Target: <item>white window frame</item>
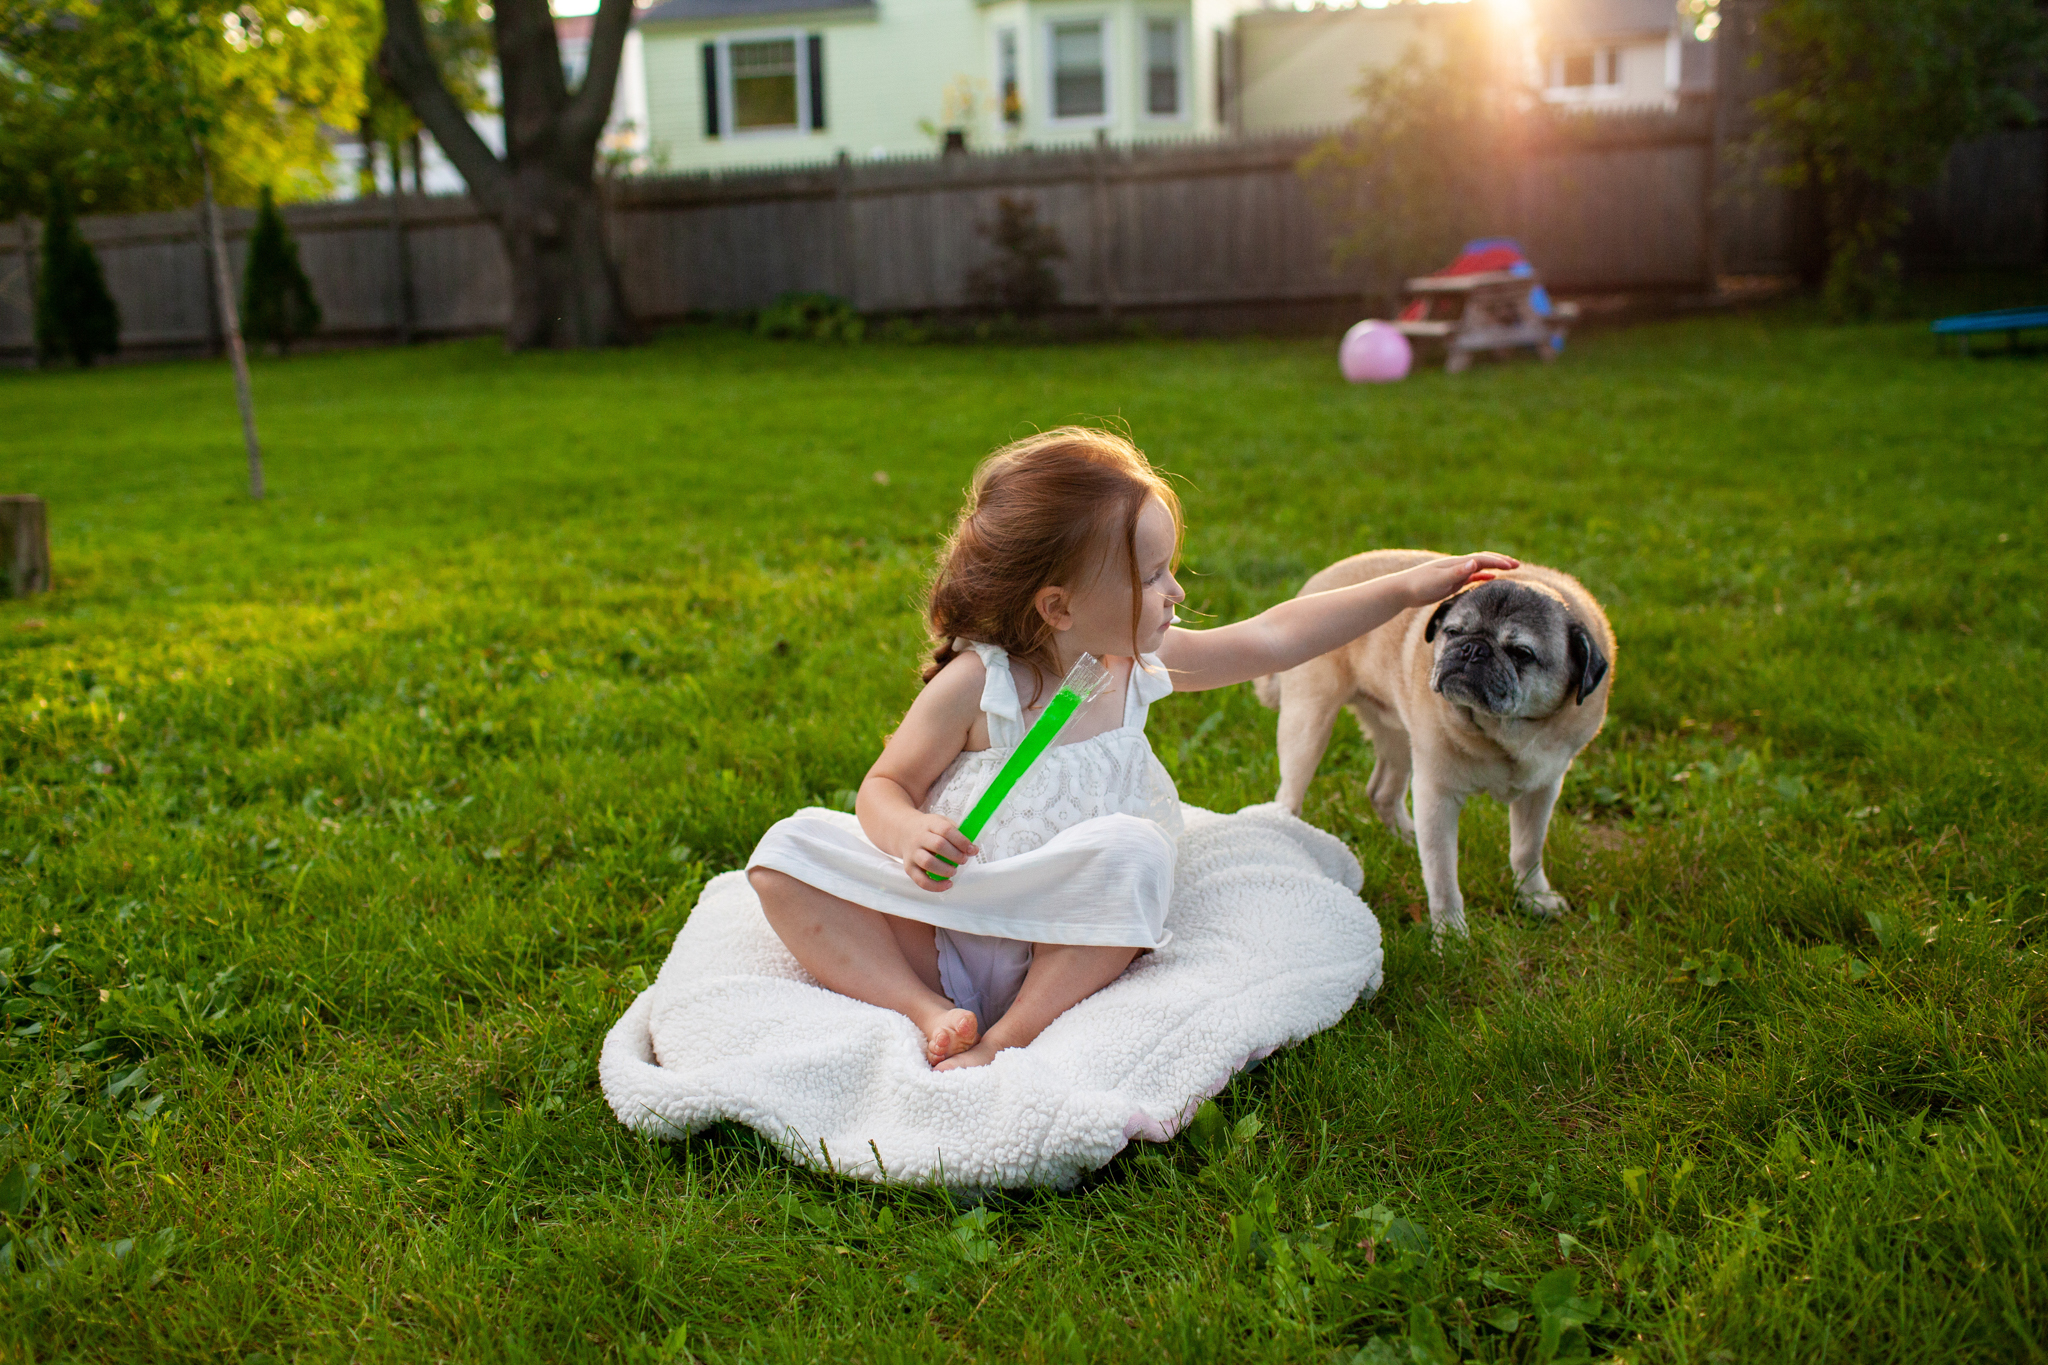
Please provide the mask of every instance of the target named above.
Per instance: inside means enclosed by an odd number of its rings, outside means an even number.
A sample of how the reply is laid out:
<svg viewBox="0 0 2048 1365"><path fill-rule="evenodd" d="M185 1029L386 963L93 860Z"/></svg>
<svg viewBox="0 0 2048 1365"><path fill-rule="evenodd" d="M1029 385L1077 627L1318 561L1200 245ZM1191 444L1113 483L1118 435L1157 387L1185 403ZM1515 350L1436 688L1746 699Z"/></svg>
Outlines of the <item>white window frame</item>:
<svg viewBox="0 0 2048 1365"><path fill-rule="evenodd" d="M1114 14L1109 11L1086 11L1060 14L1046 18L1043 25L1044 77L1041 82L1048 126L1061 129L1077 129L1107 127L1113 124L1117 111L1117 47ZM1056 29L1088 23L1098 24L1102 39L1103 110L1100 114L1061 117L1058 112Z"/></svg>
<svg viewBox="0 0 2048 1365"><path fill-rule="evenodd" d="M1610 99L1619 94L1625 87L1624 59L1626 49L1619 43L1604 43L1589 49L1582 47L1553 52L1546 61L1544 97L1552 101L1577 102ZM1592 81L1584 87L1564 84L1566 63L1570 57L1588 55L1592 63Z"/></svg>
<svg viewBox="0 0 2048 1365"><path fill-rule="evenodd" d="M717 53L718 96L722 137L748 139L805 136L812 132L811 81L808 29L764 29L740 31L720 36L714 40ZM797 121L794 125L741 129L737 124L730 48L732 44L777 41L786 39L794 43Z"/></svg>
<svg viewBox="0 0 2048 1365"><path fill-rule="evenodd" d="M1141 119L1157 124L1186 122L1191 116L1193 75L1193 55L1187 16L1174 11L1146 11L1140 8L1136 17L1138 32L1137 89L1142 92L1137 111ZM1154 113L1150 107L1150 28L1155 23L1172 24L1174 32L1176 87L1176 111L1171 114Z"/></svg>

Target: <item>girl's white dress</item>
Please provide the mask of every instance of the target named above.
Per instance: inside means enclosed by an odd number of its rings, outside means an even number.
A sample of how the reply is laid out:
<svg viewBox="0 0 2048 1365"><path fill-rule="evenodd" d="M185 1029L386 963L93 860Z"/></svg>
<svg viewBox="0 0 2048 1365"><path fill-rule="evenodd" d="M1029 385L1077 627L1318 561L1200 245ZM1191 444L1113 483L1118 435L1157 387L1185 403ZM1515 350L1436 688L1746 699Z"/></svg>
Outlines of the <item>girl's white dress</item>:
<svg viewBox="0 0 2048 1365"><path fill-rule="evenodd" d="M954 874L950 890L927 893L912 884L899 861L872 845L852 814L809 808L770 827L747 866L771 868L853 903L935 926L942 988L957 1006L972 1010L986 1030L1013 1002L1037 943L1159 948L1170 939L1165 924L1182 821L1177 791L1143 734L1148 707L1174 690L1156 655L1142 655L1130 671L1122 727L1047 751L1020 781L976 840L981 852ZM1006 652L996 645L972 644L987 670L981 705L987 719L990 748L962 753L933 784L923 809L961 820L1030 729Z"/></svg>

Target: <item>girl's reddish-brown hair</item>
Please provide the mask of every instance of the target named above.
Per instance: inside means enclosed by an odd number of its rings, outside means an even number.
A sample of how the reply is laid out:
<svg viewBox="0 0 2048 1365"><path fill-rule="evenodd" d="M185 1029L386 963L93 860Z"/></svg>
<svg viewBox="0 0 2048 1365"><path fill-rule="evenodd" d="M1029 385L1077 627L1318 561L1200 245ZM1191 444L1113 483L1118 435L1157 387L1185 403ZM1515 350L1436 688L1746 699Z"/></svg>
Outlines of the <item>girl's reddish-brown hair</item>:
<svg viewBox="0 0 2048 1365"><path fill-rule="evenodd" d="M1033 598L1045 586L1083 587L1109 560L1112 547L1121 548L1131 583L1133 640L1141 627L1142 583L1134 535L1145 502L1157 497L1174 519L1176 559L1182 527L1180 503L1172 488L1129 439L1111 432L1086 427L1062 427L1013 442L992 453L977 469L967 503L941 555L927 603L927 618L935 643L934 657L922 670L927 683L956 655L951 643L956 637L1000 646L1013 657L1030 661L1045 675L1057 674L1052 628L1036 608Z"/></svg>

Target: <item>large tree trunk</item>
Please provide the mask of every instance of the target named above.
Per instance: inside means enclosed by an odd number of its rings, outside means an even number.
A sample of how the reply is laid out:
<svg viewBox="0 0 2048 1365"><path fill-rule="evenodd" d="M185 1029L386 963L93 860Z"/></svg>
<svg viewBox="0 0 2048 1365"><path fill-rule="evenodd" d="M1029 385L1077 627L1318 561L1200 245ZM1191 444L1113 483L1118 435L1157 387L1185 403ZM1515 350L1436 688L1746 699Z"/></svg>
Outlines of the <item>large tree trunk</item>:
<svg viewBox="0 0 2048 1365"><path fill-rule="evenodd" d="M509 263L513 296L506 341L510 349L585 347L622 344L639 339L605 240L602 202L595 178L596 146L609 114L633 0L600 0L583 85L572 95L566 88L548 0L498 0L493 12L493 35L499 63L507 152L501 160L478 137L439 75L427 43L417 0L385 0L387 30L380 60L386 77L399 90L462 175L476 204L498 225Z"/></svg>
<svg viewBox="0 0 2048 1365"><path fill-rule="evenodd" d="M631 336L634 328L625 311L619 279L605 240L603 206L595 183L573 183L532 167L515 177L499 227L511 269L513 297L506 344L513 349L590 345Z"/></svg>

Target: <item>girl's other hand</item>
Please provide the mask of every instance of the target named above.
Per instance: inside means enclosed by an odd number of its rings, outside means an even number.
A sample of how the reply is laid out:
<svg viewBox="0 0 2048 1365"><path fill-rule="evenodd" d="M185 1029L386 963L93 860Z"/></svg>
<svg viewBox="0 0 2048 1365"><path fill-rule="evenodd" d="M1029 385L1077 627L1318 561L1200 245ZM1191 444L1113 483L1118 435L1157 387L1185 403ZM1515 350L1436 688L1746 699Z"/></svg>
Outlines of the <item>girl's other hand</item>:
<svg viewBox="0 0 2048 1365"><path fill-rule="evenodd" d="M915 824L908 828L902 865L914 884L927 891L943 891L951 885L950 878L960 864L978 852L978 847L961 833L953 821L935 814L920 813Z"/></svg>
<svg viewBox="0 0 2048 1365"><path fill-rule="evenodd" d="M1438 602L1471 583L1488 581L1500 573L1519 567L1519 561L1509 556L1491 552L1443 558L1427 562L1407 571L1404 576L1410 580L1413 605L1419 606Z"/></svg>

